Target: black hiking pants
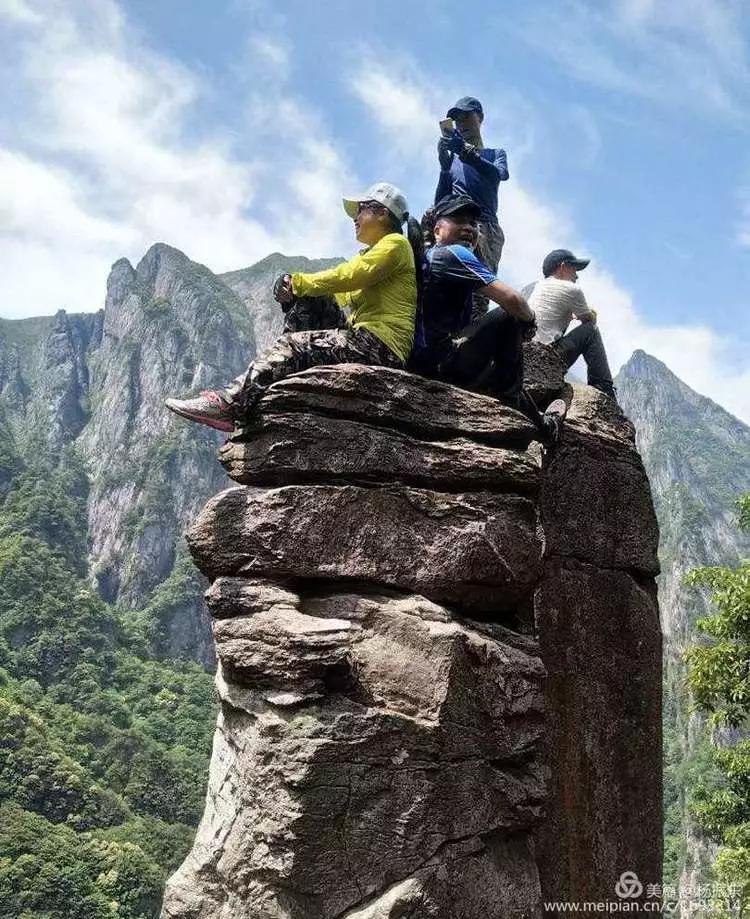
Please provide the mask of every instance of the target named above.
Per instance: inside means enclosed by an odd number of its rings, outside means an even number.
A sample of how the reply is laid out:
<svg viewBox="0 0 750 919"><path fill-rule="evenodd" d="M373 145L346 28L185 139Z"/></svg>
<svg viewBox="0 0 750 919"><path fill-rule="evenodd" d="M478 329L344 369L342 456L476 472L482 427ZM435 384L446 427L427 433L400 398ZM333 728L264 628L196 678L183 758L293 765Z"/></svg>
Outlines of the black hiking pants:
<svg viewBox="0 0 750 919"><path fill-rule="evenodd" d="M568 369L582 355L587 366L587 383L597 389L614 398L613 380L601 334L595 322L583 322L554 342L553 346Z"/></svg>
<svg viewBox="0 0 750 919"><path fill-rule="evenodd" d="M481 320L466 331L466 336L454 339L449 352L436 360L431 360L429 352L415 363L415 369L463 388L492 393L518 406L523 378L523 328L520 322L499 307L488 311Z"/></svg>

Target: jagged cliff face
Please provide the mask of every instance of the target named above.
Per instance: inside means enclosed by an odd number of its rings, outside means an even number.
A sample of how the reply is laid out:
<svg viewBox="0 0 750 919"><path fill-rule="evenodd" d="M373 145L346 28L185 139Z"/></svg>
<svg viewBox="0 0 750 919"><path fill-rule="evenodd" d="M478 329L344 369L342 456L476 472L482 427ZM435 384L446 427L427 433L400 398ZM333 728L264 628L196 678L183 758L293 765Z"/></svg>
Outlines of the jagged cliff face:
<svg viewBox="0 0 750 919"><path fill-rule="evenodd" d="M15 321L0 320L0 403L19 451L28 454L40 449L54 458L60 449L79 435L87 420L89 388L89 357L101 341L103 313L70 316L61 310L54 316Z"/></svg>
<svg viewBox="0 0 750 919"><path fill-rule="evenodd" d="M244 300L216 275L167 245L154 245L135 268L126 260L116 262L109 277L104 310L96 314L70 315L62 311L54 317L0 322L0 411L4 428L18 453L54 463L62 449L71 444L85 459L91 478L89 505L90 571L105 599L136 608L148 605L157 587L166 582L170 598L168 621L162 622L162 654L193 656L209 664L214 654L202 599L193 579L173 570L184 529L208 496L219 489L222 477L214 456L222 438L216 432L175 419L163 408L164 397L222 384L243 369L256 352L256 321L266 339L281 327L282 317L271 296L272 281L278 272L316 266L304 260L273 256L253 268L231 273L229 279L243 292Z"/></svg>
<svg viewBox="0 0 750 919"><path fill-rule="evenodd" d="M664 573L660 579L661 612L668 653L673 661L679 657L693 633L696 614L702 615L705 607L680 585L684 574L692 568L704 564L734 564L750 547L750 539L737 531L733 503L750 483L750 429L711 400L697 394L675 376L663 363L638 350L620 372L617 382L623 407L636 426L637 443L649 475L661 531L660 551Z"/></svg>
<svg viewBox="0 0 750 919"><path fill-rule="evenodd" d="M207 502L187 536L195 562L212 583L208 595L219 662L217 689L221 701L205 812L192 853L167 886L164 919L394 919L411 916L451 919L528 919L543 915L543 901L609 901L623 872L636 872L645 890L661 878L661 644L655 586L657 531L646 477L627 422L607 398L586 387L564 388L559 364L554 381L533 380L535 393L564 391L573 404L562 442L544 458L529 419L491 399L399 371L342 364L309 370L271 386L254 421L225 444L220 457L236 483Z"/></svg>
<svg viewBox="0 0 750 919"><path fill-rule="evenodd" d="M689 713L690 703L684 687L683 652L695 638L695 620L708 613L706 601L699 593L683 586L684 575L695 567L708 564L733 564L750 553L750 539L737 530L732 502L750 487L750 428L708 399L697 394L671 373L661 362L638 350L623 368L616 381L623 407L636 426L638 445L648 472L661 531L660 556L663 572L659 580L659 599L665 642L665 729L675 748L674 754L667 748L668 768L682 769L708 734L702 717ZM680 843L675 845L668 881L694 888L706 879L706 871L712 860L712 850L698 837L688 813L682 788L672 806L678 814Z"/></svg>
<svg viewBox="0 0 750 919"><path fill-rule="evenodd" d="M104 597L133 607L144 606L156 587L171 573L182 532L218 479L213 455L220 438L208 429L179 422L164 409L163 400L168 393L194 391L219 385L241 370L254 352L253 325L240 301L207 269L192 262L176 250L161 246L152 248L135 269L124 259L114 265L108 283L101 342L90 358L89 419L78 441L92 474L89 514L92 572ZM211 651L207 634L201 636L194 617L188 617L188 635L179 636L175 622L175 645L185 651L197 637L199 657L207 660Z"/></svg>

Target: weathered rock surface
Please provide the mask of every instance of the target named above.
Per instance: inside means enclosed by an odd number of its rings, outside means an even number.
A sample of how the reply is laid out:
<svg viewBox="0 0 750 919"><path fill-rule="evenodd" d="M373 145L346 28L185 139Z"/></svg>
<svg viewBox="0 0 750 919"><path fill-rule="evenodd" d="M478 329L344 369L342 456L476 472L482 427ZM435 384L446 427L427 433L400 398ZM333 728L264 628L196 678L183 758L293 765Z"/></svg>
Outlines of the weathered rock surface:
<svg viewBox="0 0 750 919"><path fill-rule="evenodd" d="M685 687L685 650L695 639L695 621L711 613L708 595L687 586L683 578L693 568L709 565L735 565L750 555L750 535L741 533L736 526L735 498L750 487L750 427L710 400L690 389L660 361L638 350L619 373L616 382L622 403L637 428L637 444L650 480L660 531L660 554L662 573L658 579L659 603L664 640L664 673L665 747L672 751L665 766L665 778L673 790L665 802L671 859L665 865L664 883L679 887L684 901L692 900L691 891L711 881L716 848L697 827L688 796L677 792L683 788L685 764L710 735L717 739L705 717L694 709ZM682 919L697 913L697 909L684 909Z"/></svg>
<svg viewBox="0 0 750 919"><path fill-rule="evenodd" d="M438 441L420 440L403 433L354 421L302 412L266 415L248 440L230 438L220 451L220 458L230 478L243 484L285 484L323 482L327 483L344 482L366 485L387 480L448 491L480 489L484 491L509 491L523 494L536 492L539 484L538 461L529 454L505 448L488 446L459 437Z"/></svg>
<svg viewBox="0 0 750 919"><path fill-rule="evenodd" d="M540 519L545 535L545 568L535 598L536 627L548 676L546 695L549 714L546 746L552 777L547 815L535 832L544 900L581 903L616 900L615 885L624 871L636 872L646 895L649 884L660 884L662 851L661 635L653 576L659 571L656 555L658 532L645 471L632 442L634 428L608 398L588 387L576 385L563 439L547 462L540 495Z"/></svg>
<svg viewBox="0 0 750 919"><path fill-rule="evenodd" d="M524 387L540 409L544 408L555 398L559 397L564 386L565 367L553 348L535 341L524 343Z"/></svg>
<svg viewBox="0 0 750 919"><path fill-rule="evenodd" d="M9 424L22 453L41 451L46 459L54 460L64 446L79 435L85 423L89 394L89 356L101 343L103 313L71 315L60 309L54 317L43 317L16 321L0 320L0 409L4 409Z"/></svg>
<svg viewBox="0 0 750 919"><path fill-rule="evenodd" d="M555 554L590 562L600 567L622 569L649 575L658 574L658 529L648 482L642 461L632 441L633 428L609 399L590 387L575 385L564 437L545 471L542 502L545 509L544 528L548 546L554 546Z"/></svg>
<svg viewBox="0 0 750 919"><path fill-rule="evenodd" d="M550 785L551 799L545 820L538 829L537 852L546 895L583 902L615 899L615 886L622 872L634 871L644 884L659 884L662 819L659 795L661 787L661 691L653 676L661 669L661 640L654 584L650 581L644 586L626 572L598 568L572 561L550 560L536 598L542 654L549 675L546 685L550 714L546 729L552 777Z"/></svg>
<svg viewBox="0 0 750 919"><path fill-rule="evenodd" d="M289 486L277 489L231 488L210 501L188 532L188 542L199 569L209 577L239 573L297 579L363 581L425 595L431 599L486 613L509 611L524 607L538 578L541 555L533 501L520 496L478 493L455 495L400 486L369 487L327 486Z"/></svg>
<svg viewBox="0 0 750 919"><path fill-rule="evenodd" d="M506 407L491 397L477 395L441 382L418 377L403 371L343 364L336 367L318 367L293 376L273 385L264 399L264 414L306 411L391 428L425 440L464 437L490 445L525 447L535 436L535 428L521 413Z"/></svg>
<svg viewBox="0 0 750 919"><path fill-rule="evenodd" d="M514 846L512 839L540 818L545 779L535 756L542 730L542 669L533 641L526 651L503 642L505 630L478 632L457 620L446 610L417 597L340 595L303 598L275 585L215 582L210 605L243 611L216 623L217 646L222 668L218 685L224 705L214 753L214 773L205 816L192 854L171 882L164 915L190 915L194 879L201 877L199 916L304 916L377 915L375 904L383 895L402 902L434 901L435 915L445 916L447 890L430 893L436 882L459 859L488 862L479 876L505 897L485 913L487 891L468 892L478 904L464 915L512 915L516 883L523 878L532 907L538 904L538 884L525 833ZM519 847L525 857L499 861L493 850ZM408 892L388 889L407 882Z"/></svg>
<svg viewBox="0 0 750 919"><path fill-rule="evenodd" d="M614 885L624 871L637 871L644 884L658 882L660 862L660 635L653 582L656 532L647 481L632 441L632 428L608 400L585 387L563 388L561 376L546 385L572 398L571 420L558 447L543 460L526 418L490 399L396 371L352 365L307 371L270 388L257 421L221 450L229 473L242 484L211 498L187 535L194 560L212 582L207 594L219 664L217 683L221 704L206 809L192 853L167 886L164 919L377 919L413 916L453 919L541 918L544 900L614 899Z"/></svg>

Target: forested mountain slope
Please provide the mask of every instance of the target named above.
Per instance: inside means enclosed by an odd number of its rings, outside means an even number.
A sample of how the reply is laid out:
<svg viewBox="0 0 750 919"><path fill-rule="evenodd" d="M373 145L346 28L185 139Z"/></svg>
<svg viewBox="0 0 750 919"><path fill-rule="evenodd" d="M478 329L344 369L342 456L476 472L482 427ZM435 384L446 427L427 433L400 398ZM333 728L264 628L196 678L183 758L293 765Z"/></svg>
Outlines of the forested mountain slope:
<svg viewBox="0 0 750 919"><path fill-rule="evenodd" d="M135 268L124 258L114 264L108 280L104 310L96 314L70 315L0 322L0 427L21 457L55 465L65 447L73 447L89 478L86 549L80 561L103 599L131 610L150 608L157 656L196 658L211 667L213 656L200 590L184 554L182 532L206 499L221 488L225 477L214 456L222 438L216 431L179 420L164 409L163 398L224 384L243 369L256 353L256 324L267 339L281 331L283 317L271 294L273 280L280 272L325 267L336 262L273 255L254 266L224 275L225 281L172 247L155 244ZM0 452L0 487L15 475L11 460Z"/></svg>
<svg viewBox="0 0 750 919"><path fill-rule="evenodd" d="M122 259L111 268L103 312L0 322L0 828L0 915L28 919L142 919L158 915L164 881L188 851L203 804L215 709L210 668L214 657L202 599L205 583L185 554L182 533L195 512L226 480L215 455L222 436L176 418L163 408L163 397L225 383L255 355L255 320L281 328L282 317L270 294L275 271L310 267L309 261L278 257L235 274L252 277L255 294L246 302L213 273L170 246L154 245L135 268Z"/></svg>
<svg viewBox="0 0 750 919"><path fill-rule="evenodd" d="M615 380L623 408L636 425L638 446L649 476L660 529L660 561L659 595L665 651L665 693L664 697L666 821L665 873L668 881L694 887L703 879L711 861L711 850L702 840L689 814L688 800L692 789L705 775L708 762L708 734L703 719L690 713L691 704L685 685L684 651L696 638L695 621L710 612L704 595L682 583L686 573L695 567L708 564L734 565L741 557L750 555L750 540L737 529L734 503L741 493L750 490L750 428L709 399L694 392L657 359L637 350Z"/></svg>

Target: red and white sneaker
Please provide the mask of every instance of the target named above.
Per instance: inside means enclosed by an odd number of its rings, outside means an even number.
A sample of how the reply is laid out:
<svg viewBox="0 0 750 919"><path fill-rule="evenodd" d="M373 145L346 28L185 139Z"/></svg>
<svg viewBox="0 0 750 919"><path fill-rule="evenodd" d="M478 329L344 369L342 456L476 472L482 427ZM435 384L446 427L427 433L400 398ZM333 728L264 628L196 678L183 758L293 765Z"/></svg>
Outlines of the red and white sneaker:
<svg viewBox="0 0 750 919"><path fill-rule="evenodd" d="M224 432L233 432L235 427L232 403L218 391L203 391L196 397L191 399L183 400L169 398L165 400L166 407L178 415L191 421L208 426Z"/></svg>

